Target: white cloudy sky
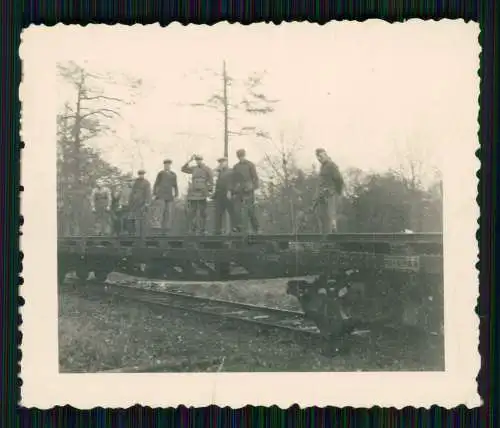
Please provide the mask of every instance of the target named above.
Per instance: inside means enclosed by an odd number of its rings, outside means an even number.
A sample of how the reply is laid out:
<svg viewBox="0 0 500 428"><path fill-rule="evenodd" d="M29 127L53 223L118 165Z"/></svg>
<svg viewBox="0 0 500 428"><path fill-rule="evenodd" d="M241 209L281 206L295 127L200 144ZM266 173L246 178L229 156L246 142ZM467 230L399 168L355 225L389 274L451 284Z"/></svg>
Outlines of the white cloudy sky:
<svg viewBox="0 0 500 428"><path fill-rule="evenodd" d="M301 138L303 148L298 154L300 164L308 169L314 162L314 147L325 147L342 169L353 166L369 170L384 170L398 163L410 143L428 163L438 166L453 156L453 145L477 139L478 55L477 26L451 21L387 24L380 20L364 23L335 23L324 26L302 23L246 26L221 24L212 27L171 25L167 29L156 26L125 26L57 27L57 61L72 60L87 67L91 71L120 71L143 79L144 88L135 105L124 111L124 118L115 122L119 138L109 137L95 140L92 144L100 149L108 160L127 171L144 167L152 179L165 157L171 157L177 170L192 152L203 154L210 165L223 151L222 116L214 111L177 106L181 103L204 101L213 91L221 88L221 80L206 70L219 70L226 59L228 73L237 81L230 91L232 101L237 102L242 98L237 82L254 72L267 71L262 89L269 97L279 99L275 113L260 119L235 113L236 119L232 127L257 125L277 137L282 131L292 139ZM231 162L237 148L246 147L249 158L260 162L265 151L272 153L273 147L256 138L233 137L230 142ZM130 140L132 134L151 142L142 151L142 161ZM60 86L59 104L75 98L69 87Z"/></svg>

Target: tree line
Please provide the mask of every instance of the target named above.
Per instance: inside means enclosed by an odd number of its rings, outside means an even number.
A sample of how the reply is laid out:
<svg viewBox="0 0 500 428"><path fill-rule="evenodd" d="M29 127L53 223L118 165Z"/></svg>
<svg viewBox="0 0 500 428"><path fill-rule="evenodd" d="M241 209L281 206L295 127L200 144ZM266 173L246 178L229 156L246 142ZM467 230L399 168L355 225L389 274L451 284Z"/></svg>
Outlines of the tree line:
<svg viewBox="0 0 500 428"><path fill-rule="evenodd" d="M125 76L92 73L75 63L59 65L59 74L73 88L75 95L73 105L67 102L57 118L57 144L58 220L59 232L66 235L89 234L94 226L89 197L97 179L104 178L112 190L132 175L105 161L91 143L93 138L113 133L112 119L121 117L121 107L132 104L142 85L141 80ZM442 181L438 176L430 185L424 184L421 175L422 160L409 157L405 159L406 167L379 173L369 173L353 167L342 171L346 187L341 203L338 225L339 232L400 232L407 229L417 232L442 232ZM263 141L264 154L258 165L261 172L261 187L257 197L257 210L263 233L312 233L318 231L318 222L312 209L318 174L316 169L307 171L297 166L298 139L291 140L282 132L276 139L264 130L247 123L238 133L232 131L228 124L230 103L226 85L235 81L227 74L225 64L222 75L224 95L220 97L216 94L205 104L215 107L218 103L225 118L224 147L226 152L230 133L253 135ZM249 115L272 114L276 100L268 99L256 89L261 83L262 76L251 75L245 84L256 103L249 95L239 103ZM182 196L177 202L173 233L185 233L185 202ZM208 225L213 224L213 210L209 210ZM120 97L112 93L114 86L120 88ZM191 107L206 105L201 103Z"/></svg>

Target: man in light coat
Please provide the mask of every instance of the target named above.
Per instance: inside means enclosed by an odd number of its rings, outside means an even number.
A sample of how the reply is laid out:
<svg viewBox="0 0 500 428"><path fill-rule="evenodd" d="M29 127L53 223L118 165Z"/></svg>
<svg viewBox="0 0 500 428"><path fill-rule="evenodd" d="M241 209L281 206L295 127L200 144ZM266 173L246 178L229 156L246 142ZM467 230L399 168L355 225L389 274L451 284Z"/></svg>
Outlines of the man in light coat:
<svg viewBox="0 0 500 428"><path fill-rule="evenodd" d="M213 172L208 166L204 164L202 155L193 155L181 168L181 172L192 175L191 182L188 188L187 200L188 202L188 218L189 232L196 233L206 234L207 206L207 199L213 191ZM196 165L189 165L194 160Z"/></svg>

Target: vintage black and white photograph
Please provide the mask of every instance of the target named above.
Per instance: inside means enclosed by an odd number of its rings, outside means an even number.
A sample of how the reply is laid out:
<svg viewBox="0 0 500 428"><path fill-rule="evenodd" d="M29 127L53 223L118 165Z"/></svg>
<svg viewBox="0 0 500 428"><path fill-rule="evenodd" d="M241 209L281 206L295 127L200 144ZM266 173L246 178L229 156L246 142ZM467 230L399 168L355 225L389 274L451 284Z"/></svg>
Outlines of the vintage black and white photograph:
<svg viewBox="0 0 500 428"><path fill-rule="evenodd" d="M46 356L52 375L65 385L65 393L44 392L64 404L74 402L84 386L69 386L69 374L87 383L98 377L108 386L103 401L124 395L123 402L149 404L156 387L127 387L127 374L146 374L164 389L169 374L198 374L226 382L217 388L225 399L231 397L227 375L242 376L264 389L268 404L283 402L268 391L277 381L294 404L303 393L318 394L318 375L348 385L345 397L356 397L356 389L375 381L372 395L358 402L403 405L441 399L457 404L476 402L475 377L479 368L477 322L473 307L478 293L475 232L477 227L476 185L479 77L478 26L457 21L390 23L369 20L365 23L297 24L241 26L222 23L215 26L61 26L27 29L23 42L23 138L27 143L23 160L25 275L23 319L24 337L23 359L36 363L38 351ZM191 389L194 401L211 403L212 385L194 392L193 377L178 387ZM23 364L23 379L46 369ZM233 388L242 388L244 405L252 402L244 385L234 378ZM34 403L48 402L42 391L28 395ZM90 392L100 387L86 387L90 394L79 402L98 405ZM30 385L49 381L47 372ZM155 397L170 395L162 389Z"/></svg>

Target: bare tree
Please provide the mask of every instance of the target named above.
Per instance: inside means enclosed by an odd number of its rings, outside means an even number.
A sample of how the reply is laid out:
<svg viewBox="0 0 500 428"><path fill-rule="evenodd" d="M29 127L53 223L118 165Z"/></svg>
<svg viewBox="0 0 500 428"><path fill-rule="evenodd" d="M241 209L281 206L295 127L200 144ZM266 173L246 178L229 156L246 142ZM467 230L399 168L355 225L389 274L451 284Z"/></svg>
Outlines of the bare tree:
<svg viewBox="0 0 500 428"><path fill-rule="evenodd" d="M300 136L293 138L288 137L283 130L280 130L277 140L268 135L262 137L266 143L266 148L261 164L263 166L263 170L266 171L269 179L280 182L288 186L289 184L291 175L295 168L296 153L303 148L301 138Z"/></svg>
<svg viewBox="0 0 500 428"><path fill-rule="evenodd" d="M83 144L87 141L102 134L114 132L110 120L122 117L122 107L133 103L135 92L140 88L142 81L125 75L119 76L108 73L94 73L73 62L58 65L59 75L75 89L75 101L73 105L66 103L66 110L61 118L65 123L66 129L71 128L71 134L76 164L76 172L81 171L81 155ZM77 173L75 185L81 182L81 174ZM124 95L115 93L125 89L128 94Z"/></svg>
<svg viewBox="0 0 500 428"><path fill-rule="evenodd" d="M296 165L296 157L297 153L302 147L302 140L300 135L293 138L287 136L285 132L281 130L277 139L274 139L270 136L263 137L266 142L266 148L261 164L261 170L264 172L266 185L263 190L264 194L264 198L275 201L278 205L278 209L287 215L280 215L282 221L286 221L286 230L293 232L297 232L303 214L300 205L301 198L300 191L296 185L296 181L299 170Z"/></svg>
<svg viewBox="0 0 500 428"><path fill-rule="evenodd" d="M396 149L396 155L399 165L390 171L396 176L406 185L409 190L414 190L421 189L425 182L434 174L437 168L433 165L425 147L423 139L424 137L417 133L407 139L403 145Z"/></svg>
<svg viewBox="0 0 500 428"><path fill-rule="evenodd" d="M390 171L394 176L398 178L408 191L408 207L410 219L410 226L414 231L422 230L424 213L423 208L423 201L427 196L428 182L439 176L439 170L432 162L427 152L423 138L420 134L416 133L407 139L404 145L397 152L397 157L399 160L399 166Z"/></svg>
<svg viewBox="0 0 500 428"><path fill-rule="evenodd" d="M210 95L209 99L199 102L194 102L185 104L181 103L177 105L199 108L213 109L223 115L224 125L223 133L224 141L224 156L228 156L229 150L229 138L232 136L248 136L253 135L259 138L269 139L269 134L263 130L251 124L237 126L234 128L230 126L230 122L234 123L234 118L231 114L232 111L241 111L250 115L264 115L274 112L274 105L280 101L269 98L260 90L266 73L265 72L259 73L254 72L243 81L238 81L228 74L226 64L223 60L221 72L209 69L204 70L205 74L213 78L219 78L221 81L221 89ZM230 88L238 84L243 84L244 94L240 100L231 100Z"/></svg>

